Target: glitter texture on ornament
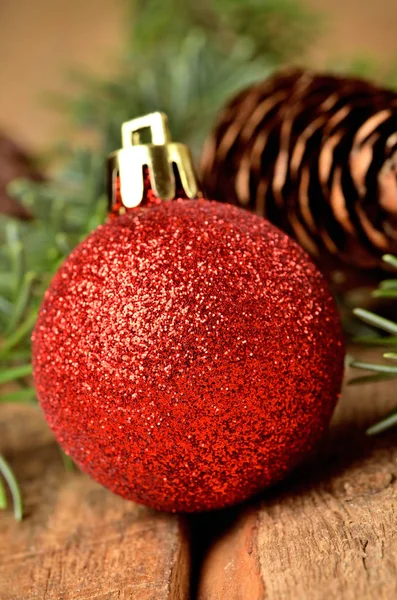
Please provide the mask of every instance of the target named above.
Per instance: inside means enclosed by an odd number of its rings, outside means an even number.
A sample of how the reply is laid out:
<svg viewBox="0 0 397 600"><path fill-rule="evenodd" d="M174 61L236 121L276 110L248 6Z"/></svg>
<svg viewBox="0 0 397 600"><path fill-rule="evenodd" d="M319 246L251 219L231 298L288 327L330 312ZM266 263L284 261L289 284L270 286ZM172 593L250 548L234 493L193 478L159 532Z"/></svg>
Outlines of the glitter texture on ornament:
<svg viewBox="0 0 397 600"><path fill-rule="evenodd" d="M62 446L90 476L120 495L160 509L186 511L213 509L236 503L280 479L310 452L326 428L338 396L343 368L343 349L338 316L324 280L302 250L287 236L262 219L234 207L201 200L182 200L139 209L100 227L78 246L56 275L45 297L33 338L34 374L39 398L49 423Z"/></svg>

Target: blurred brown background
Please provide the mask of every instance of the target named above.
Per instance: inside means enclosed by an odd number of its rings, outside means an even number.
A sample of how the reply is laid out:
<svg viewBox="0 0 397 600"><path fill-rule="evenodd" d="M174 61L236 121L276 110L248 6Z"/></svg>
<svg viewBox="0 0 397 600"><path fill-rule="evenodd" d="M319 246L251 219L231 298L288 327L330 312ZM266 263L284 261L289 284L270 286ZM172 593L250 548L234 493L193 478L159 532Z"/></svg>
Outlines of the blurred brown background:
<svg viewBox="0 0 397 600"><path fill-rule="evenodd" d="M59 138L59 134L65 132L62 117L54 111L49 111L43 99L44 92L67 90L67 72L71 67L84 66L98 73L109 71L118 49L118 41L123 32L122 19L122 2L104 0L20 0L0 0L0 54L1 58L0 111L0 128L12 133L12 137L33 148L42 147L48 142Z"/></svg>
<svg viewBox="0 0 397 600"><path fill-rule="evenodd" d="M45 147L49 142L67 133L65 120L54 111L49 111L42 99L44 90L58 91L67 89L66 71L73 66L86 67L98 73L109 71L115 58L123 32L123 17L122 2L112 2L101 0L0 0L0 51L1 61L0 128L13 133L13 137L34 149ZM376 59L391 62L397 57L397 0L303 0L322 15L322 31L308 58L311 63L322 68L339 57L345 61L358 57L370 55Z"/></svg>

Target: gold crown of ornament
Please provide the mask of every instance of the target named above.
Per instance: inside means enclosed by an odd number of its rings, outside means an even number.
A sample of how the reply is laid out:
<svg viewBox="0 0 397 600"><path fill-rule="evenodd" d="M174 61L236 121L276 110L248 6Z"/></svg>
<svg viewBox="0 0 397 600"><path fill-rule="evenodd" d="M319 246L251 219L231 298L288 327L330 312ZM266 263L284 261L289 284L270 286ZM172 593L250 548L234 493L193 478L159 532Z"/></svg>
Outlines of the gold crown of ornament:
<svg viewBox="0 0 397 600"><path fill-rule="evenodd" d="M172 142L167 116L159 111L123 123L121 130L123 147L109 155L107 169L109 208L112 209L116 202L116 179L119 179L121 201L126 208L135 208L142 202L144 191L143 166L147 166L152 188L156 195L163 200L170 200L176 197L177 190L175 174L175 169L187 198L196 198L201 195L197 178L189 148L185 144ZM142 143L142 134L144 130L149 130L151 143Z"/></svg>

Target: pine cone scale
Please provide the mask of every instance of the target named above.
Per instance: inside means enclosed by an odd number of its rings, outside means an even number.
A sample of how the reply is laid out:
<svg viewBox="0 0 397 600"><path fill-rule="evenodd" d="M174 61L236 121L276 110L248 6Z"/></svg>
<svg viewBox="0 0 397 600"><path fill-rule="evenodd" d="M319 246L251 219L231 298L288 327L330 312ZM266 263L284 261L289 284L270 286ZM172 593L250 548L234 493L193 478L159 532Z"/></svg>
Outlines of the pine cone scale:
<svg viewBox="0 0 397 600"><path fill-rule="evenodd" d="M385 268L380 256L385 252L397 253L397 93L358 79L315 74L300 70L291 70L279 74L240 93L225 109L203 154L202 166L204 186L210 196L220 200L225 196L230 201L261 214L292 235L314 256L327 263L349 265L358 269Z"/></svg>

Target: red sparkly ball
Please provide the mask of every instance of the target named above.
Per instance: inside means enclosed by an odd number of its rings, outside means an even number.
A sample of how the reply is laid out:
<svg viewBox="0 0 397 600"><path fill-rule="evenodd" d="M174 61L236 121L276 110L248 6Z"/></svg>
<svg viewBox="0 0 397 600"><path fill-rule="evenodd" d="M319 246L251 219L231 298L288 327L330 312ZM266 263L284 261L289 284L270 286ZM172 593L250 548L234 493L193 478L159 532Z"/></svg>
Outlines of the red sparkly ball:
<svg viewBox="0 0 397 600"><path fill-rule="evenodd" d="M98 228L74 250L54 278L44 300L33 336L34 376L39 399L49 424L63 448L91 477L121 496L166 511L196 511L214 509L237 503L282 478L313 449L328 424L340 390L344 355L341 329L334 303L321 274L300 247L267 221L235 207L203 200L179 200L152 207L141 207Z"/></svg>

